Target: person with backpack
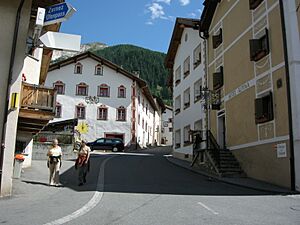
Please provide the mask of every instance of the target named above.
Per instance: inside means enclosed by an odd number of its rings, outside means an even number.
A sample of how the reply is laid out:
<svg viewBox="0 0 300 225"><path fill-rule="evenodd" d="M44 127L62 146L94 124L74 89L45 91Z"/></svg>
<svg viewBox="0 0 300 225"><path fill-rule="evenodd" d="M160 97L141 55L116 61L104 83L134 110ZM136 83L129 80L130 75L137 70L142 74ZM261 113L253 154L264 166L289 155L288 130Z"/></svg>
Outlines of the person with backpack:
<svg viewBox="0 0 300 225"><path fill-rule="evenodd" d="M83 140L82 139L80 148L78 152L78 156L75 165L75 169L79 170L78 171L78 176L79 184L77 185L82 186L85 182L86 184L86 177L90 167L90 163L89 161L91 148L86 145L86 141Z"/></svg>

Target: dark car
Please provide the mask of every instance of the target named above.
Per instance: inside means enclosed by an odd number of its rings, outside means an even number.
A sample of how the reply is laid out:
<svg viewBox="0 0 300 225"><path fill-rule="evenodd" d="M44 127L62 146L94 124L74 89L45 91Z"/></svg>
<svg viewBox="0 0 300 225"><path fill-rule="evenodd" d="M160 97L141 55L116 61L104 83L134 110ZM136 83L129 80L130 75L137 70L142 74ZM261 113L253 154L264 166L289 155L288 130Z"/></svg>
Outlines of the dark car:
<svg viewBox="0 0 300 225"><path fill-rule="evenodd" d="M125 150L124 149L124 144L122 140L117 138L100 138L92 142L87 143L87 145L91 148L92 152L94 150L110 150L114 152L121 151Z"/></svg>

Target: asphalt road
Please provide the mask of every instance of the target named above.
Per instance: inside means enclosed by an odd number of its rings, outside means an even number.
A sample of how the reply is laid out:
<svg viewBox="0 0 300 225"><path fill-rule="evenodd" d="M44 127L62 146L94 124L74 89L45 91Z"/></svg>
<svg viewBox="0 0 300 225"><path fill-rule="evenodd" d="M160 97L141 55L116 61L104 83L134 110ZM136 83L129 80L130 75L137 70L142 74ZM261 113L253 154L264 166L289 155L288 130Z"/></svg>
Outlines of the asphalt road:
<svg viewBox="0 0 300 225"><path fill-rule="evenodd" d="M87 184L83 186L77 186L77 177L72 162L66 162L64 171L61 175L61 181L64 187L55 188L44 185L46 181L43 177L47 177L47 170L42 170L38 173L32 172L31 178L35 176L35 179L30 181L28 176L20 185L24 185L26 180L26 186L22 193L11 199L0 200L0 224L43 224L52 225L56 224L89 225L95 224L134 225L203 225L262 225L266 224L275 225L300 225L300 196L295 195L291 196L271 195L267 193L239 187L215 181L169 163L163 155L168 154L168 149L153 149L137 153L113 154L96 154L92 156L91 169L87 179ZM37 183L38 175L42 181Z"/></svg>

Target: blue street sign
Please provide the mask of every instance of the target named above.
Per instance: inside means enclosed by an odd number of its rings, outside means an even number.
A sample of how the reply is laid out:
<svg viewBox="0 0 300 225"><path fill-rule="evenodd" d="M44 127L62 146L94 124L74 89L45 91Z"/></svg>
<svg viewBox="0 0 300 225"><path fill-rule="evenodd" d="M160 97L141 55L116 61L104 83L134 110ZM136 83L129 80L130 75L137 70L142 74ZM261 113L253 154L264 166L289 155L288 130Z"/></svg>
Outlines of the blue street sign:
<svg viewBox="0 0 300 225"><path fill-rule="evenodd" d="M47 25L61 22L66 20L70 17L71 17L74 12L76 11L70 4L66 3L60 3L46 8L45 18L44 21L44 25Z"/></svg>

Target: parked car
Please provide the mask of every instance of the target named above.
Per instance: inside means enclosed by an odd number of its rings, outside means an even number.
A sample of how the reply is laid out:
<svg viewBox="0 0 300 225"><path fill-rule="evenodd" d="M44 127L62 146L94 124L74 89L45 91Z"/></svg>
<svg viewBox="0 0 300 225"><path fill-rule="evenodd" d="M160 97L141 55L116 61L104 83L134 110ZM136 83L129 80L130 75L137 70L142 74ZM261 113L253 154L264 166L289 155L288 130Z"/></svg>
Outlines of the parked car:
<svg viewBox="0 0 300 225"><path fill-rule="evenodd" d="M123 151L124 149L124 144L122 140L117 138L100 138L92 142L87 143L87 144L91 149L91 151L98 150L110 150L114 152Z"/></svg>

